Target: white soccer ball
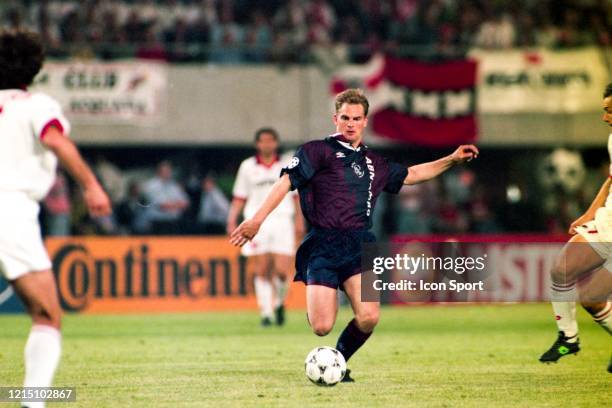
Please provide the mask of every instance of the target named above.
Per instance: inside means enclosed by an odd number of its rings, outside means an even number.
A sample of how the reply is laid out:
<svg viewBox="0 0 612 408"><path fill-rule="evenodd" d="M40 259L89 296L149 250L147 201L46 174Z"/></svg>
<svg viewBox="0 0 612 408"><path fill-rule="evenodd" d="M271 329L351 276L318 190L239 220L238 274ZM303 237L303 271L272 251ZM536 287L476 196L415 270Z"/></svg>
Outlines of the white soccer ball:
<svg viewBox="0 0 612 408"><path fill-rule="evenodd" d="M313 349L307 356L305 362L305 372L307 377L315 384L325 386L333 386L342 380L346 372L346 362L342 354L337 350L331 347L324 346Z"/></svg>

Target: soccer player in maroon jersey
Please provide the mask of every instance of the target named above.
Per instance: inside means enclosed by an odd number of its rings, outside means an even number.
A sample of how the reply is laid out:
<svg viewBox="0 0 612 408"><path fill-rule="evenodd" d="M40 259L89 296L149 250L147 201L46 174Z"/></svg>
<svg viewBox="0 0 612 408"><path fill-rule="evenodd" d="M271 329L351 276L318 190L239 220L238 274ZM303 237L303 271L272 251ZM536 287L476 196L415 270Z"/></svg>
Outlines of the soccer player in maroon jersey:
<svg viewBox="0 0 612 408"><path fill-rule="evenodd" d="M265 219L290 190L298 189L302 211L312 228L303 241L296 255L296 281L303 281L307 286L307 306L308 320L315 334L323 337L332 330L337 314L337 289L345 290L355 315L340 336L336 347L347 360L361 347L370 336L379 320L380 302L365 302L361 300L361 244L376 241L370 230L376 199L381 192L398 193L404 184L416 184L432 179L457 164L468 161L478 156L479 150L474 145L463 145L450 155L435 161L409 167L388 161L362 144L363 132L366 126L369 102L360 89L350 89L336 95L334 120L336 133L322 140L311 141L301 146L254 216L244 221L232 234L230 239L233 244L241 246L254 237ZM344 382L353 381L348 370Z"/></svg>

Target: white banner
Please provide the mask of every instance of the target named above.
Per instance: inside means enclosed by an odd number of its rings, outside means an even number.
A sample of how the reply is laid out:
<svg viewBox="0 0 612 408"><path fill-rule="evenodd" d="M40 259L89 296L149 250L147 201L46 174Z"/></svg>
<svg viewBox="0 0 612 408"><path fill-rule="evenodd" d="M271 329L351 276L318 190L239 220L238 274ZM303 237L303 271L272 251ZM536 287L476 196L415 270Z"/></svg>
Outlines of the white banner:
<svg viewBox="0 0 612 408"><path fill-rule="evenodd" d="M544 49L526 50L508 50L498 51L474 50L469 54L479 62L478 85L478 104L480 112L487 113L572 113L600 111L602 95L610 76L601 50L596 48L585 48L580 50L557 51Z"/></svg>
<svg viewBox="0 0 612 408"><path fill-rule="evenodd" d="M44 92L59 101L67 117L73 122L87 124L91 123L147 125L155 125L165 117L166 109L168 74L166 65L161 63L134 61L114 63L72 61L64 63L52 62L46 63L31 89L32 92Z"/></svg>

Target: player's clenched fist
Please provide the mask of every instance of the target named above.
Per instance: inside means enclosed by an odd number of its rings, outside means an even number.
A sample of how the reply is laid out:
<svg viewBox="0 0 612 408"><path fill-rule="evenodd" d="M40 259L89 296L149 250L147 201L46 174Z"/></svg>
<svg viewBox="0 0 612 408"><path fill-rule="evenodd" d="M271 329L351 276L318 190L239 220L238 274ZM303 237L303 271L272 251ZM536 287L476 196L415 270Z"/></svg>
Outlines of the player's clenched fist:
<svg viewBox="0 0 612 408"><path fill-rule="evenodd" d="M587 212L587 213L583 215L573 222L569 228L568 232L570 235L574 235L577 233L576 228L582 226L583 226L590 221L594 220L594 214L590 213Z"/></svg>
<svg viewBox="0 0 612 408"><path fill-rule="evenodd" d="M470 161L473 159L478 157L479 151L477 147L473 145L460 145L451 156L454 163L462 163Z"/></svg>
<svg viewBox="0 0 612 408"><path fill-rule="evenodd" d="M233 245L238 246L242 246L245 244L255 236L259 230L261 223L255 221L251 219L242 222L232 233L230 237L230 241Z"/></svg>
<svg viewBox="0 0 612 408"><path fill-rule="evenodd" d="M99 184L97 183L85 189L84 194L84 198L88 209L90 214L94 217L107 216L112 212L112 208L110 200L108 196Z"/></svg>

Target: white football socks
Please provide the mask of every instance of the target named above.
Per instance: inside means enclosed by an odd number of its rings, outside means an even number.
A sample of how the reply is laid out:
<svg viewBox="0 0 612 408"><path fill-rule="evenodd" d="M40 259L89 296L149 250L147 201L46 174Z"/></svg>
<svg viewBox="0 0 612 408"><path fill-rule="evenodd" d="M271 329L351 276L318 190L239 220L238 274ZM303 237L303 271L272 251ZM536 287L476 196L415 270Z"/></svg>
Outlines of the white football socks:
<svg viewBox="0 0 612 408"><path fill-rule="evenodd" d="M576 306L577 290L574 282L567 284L557 284L553 282L551 288L551 297L553 310L555 314L556 321L559 331L562 331L570 343L577 341L578 327L576 316Z"/></svg>
<svg viewBox="0 0 612 408"><path fill-rule="evenodd" d="M282 279L277 276L274 276L273 280L276 293L275 302L275 309L283 305L285 301L288 291L289 283L287 279Z"/></svg>
<svg viewBox="0 0 612 408"><path fill-rule="evenodd" d="M593 315L593 319L605 330L612 336L612 302L608 301L605 307L599 312Z"/></svg>
<svg viewBox="0 0 612 408"><path fill-rule="evenodd" d="M61 351L61 334L56 328L46 325L34 324L31 329L24 351L25 359L25 374L24 387L51 387L53 378L60 359ZM29 402L21 404L23 406L32 408L37 407L44 407L44 402Z"/></svg>
<svg viewBox="0 0 612 408"><path fill-rule="evenodd" d="M261 312L261 316L265 318L266 317L271 319L273 316L273 288L271 282L267 279L259 276L255 276L254 281L254 285L257 302Z"/></svg>

